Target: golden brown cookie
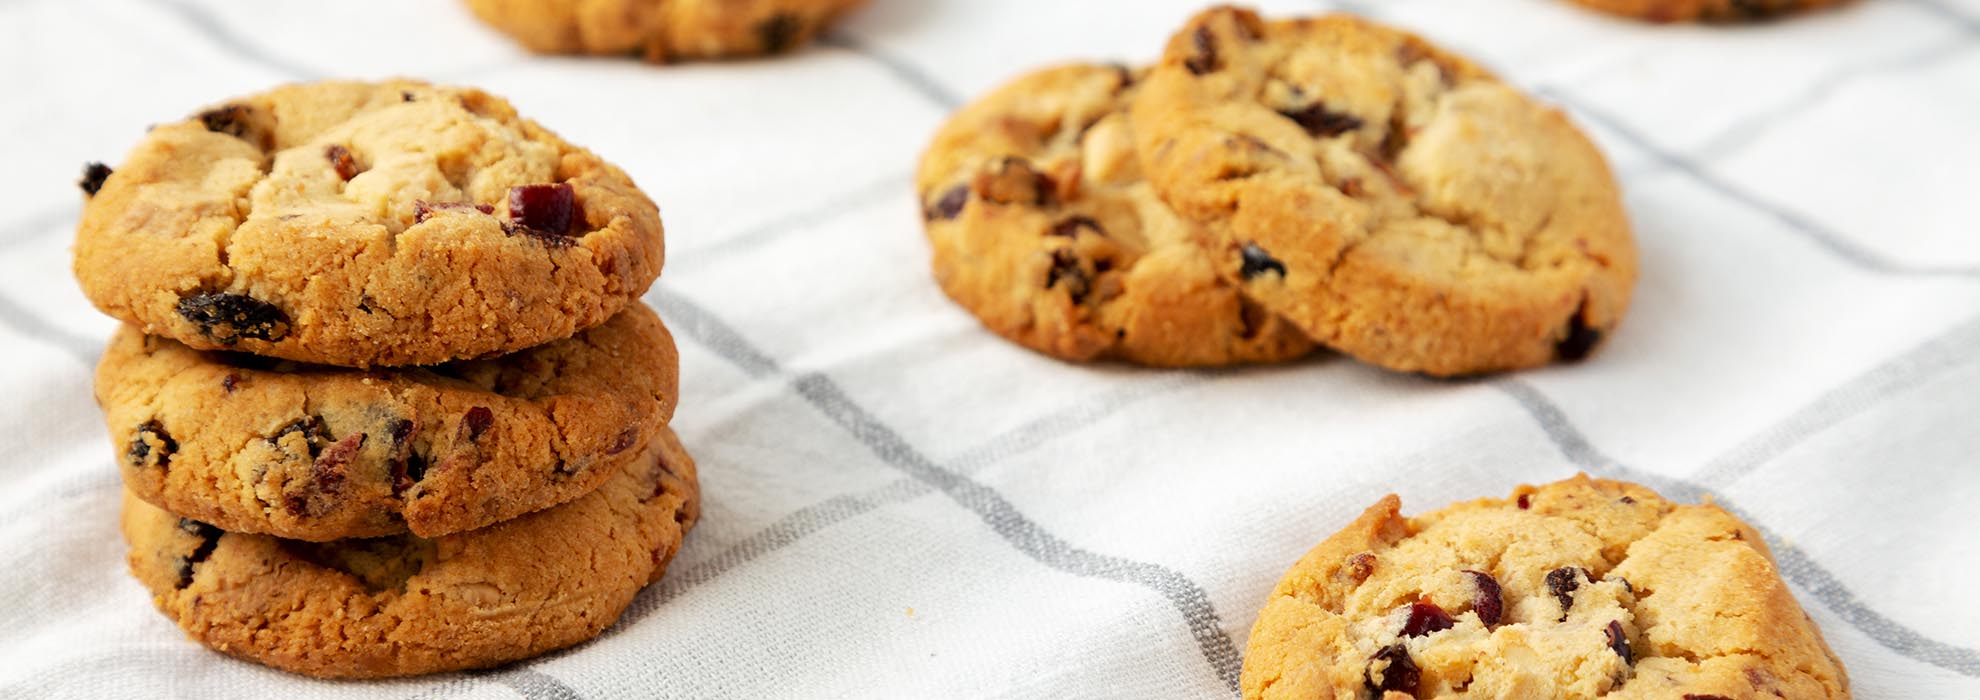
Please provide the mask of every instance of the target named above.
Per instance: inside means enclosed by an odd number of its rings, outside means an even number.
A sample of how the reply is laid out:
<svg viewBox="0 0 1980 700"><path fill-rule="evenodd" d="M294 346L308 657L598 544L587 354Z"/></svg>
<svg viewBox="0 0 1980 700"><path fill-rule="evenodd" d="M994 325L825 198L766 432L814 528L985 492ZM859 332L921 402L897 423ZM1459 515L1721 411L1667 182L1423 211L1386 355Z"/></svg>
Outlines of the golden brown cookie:
<svg viewBox="0 0 1980 700"><path fill-rule="evenodd" d="M1642 486L1581 476L1539 487L1521 486L1511 498L1470 501L1411 518L1400 517L1397 496L1386 496L1345 529L1310 550L1280 581L1251 631L1242 674L1243 696L1249 700L1490 698L1497 699L1731 700L1737 698L1848 699L1846 672L1782 580L1759 533L1715 505L1676 506Z"/></svg>
<svg viewBox="0 0 1980 700"><path fill-rule="evenodd" d="M1266 22L1247 10L1220 6L1197 15L1176 35L1134 99L1131 115L1144 170L1164 200L1201 225L1216 268L1246 294L1322 342L1368 362L1399 370L1455 375L1528 367L1586 356L1624 315L1636 273L1636 252L1616 185L1601 154L1560 112L1540 105L1472 64L1408 34L1344 15Z"/></svg>
<svg viewBox="0 0 1980 700"><path fill-rule="evenodd" d="M481 20L505 33L533 52L559 54L636 54L655 62L731 58L782 53L808 42L842 14L864 4L865 0L467 0L467 5Z"/></svg>
<svg viewBox="0 0 1980 700"><path fill-rule="evenodd" d="M431 537L474 529L574 499L593 490L665 425L677 401L678 355L668 330L651 310L636 302L607 323L574 336L496 359L465 361L423 368L359 370L293 363L242 354L199 350L125 326L114 336L99 365L95 387L130 492L172 512L231 531L315 541L403 533Z"/></svg>
<svg viewBox="0 0 1980 700"><path fill-rule="evenodd" d="M1298 330L1239 294L1235 286L1219 278L1188 223L1163 204L1140 174L1126 111L1137 74L1119 67L1075 63L1023 75L960 110L940 130L922 158L917 178L936 279L945 292L993 331L1026 347L1067 360L1114 358L1156 366L1194 366L1287 360L1308 353L1314 344Z"/></svg>
<svg viewBox="0 0 1980 700"><path fill-rule="evenodd" d="M321 677L374 678L487 667L544 653L590 639L613 623L642 588L659 579L699 514L695 466L672 432L665 429L603 487L571 503L478 530L428 540L409 536L313 543L225 532L201 522L180 518L127 493L122 521L132 572L153 595L156 606L197 640L221 652L291 672Z"/></svg>
<svg viewBox="0 0 1980 700"><path fill-rule="evenodd" d="M1847 0L1572 0L1580 5L1612 14L1658 23L1699 21L1726 23L1760 21L1809 10L1838 5Z"/></svg>
<svg viewBox="0 0 1980 700"><path fill-rule="evenodd" d="M381 83L327 82L286 86L223 104L183 121L156 126L116 170L94 181L77 235L75 271L88 298L108 314L197 348L235 350L307 362L356 367L427 364L502 354L556 340L604 322L649 288L663 264L662 228L656 207L622 171L519 116L505 101L477 90L393 80Z"/></svg>

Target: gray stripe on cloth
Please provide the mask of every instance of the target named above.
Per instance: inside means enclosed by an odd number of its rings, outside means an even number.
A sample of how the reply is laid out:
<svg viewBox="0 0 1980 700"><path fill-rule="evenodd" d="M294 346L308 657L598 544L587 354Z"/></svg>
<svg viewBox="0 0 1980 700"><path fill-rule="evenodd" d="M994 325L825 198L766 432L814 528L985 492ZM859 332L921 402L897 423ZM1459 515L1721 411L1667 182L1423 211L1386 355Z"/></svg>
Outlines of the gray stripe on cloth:
<svg viewBox="0 0 1980 700"><path fill-rule="evenodd" d="M1902 656L1971 677L1980 677L1980 651L1955 646L1930 638L1875 611L1803 550L1778 536L1730 500L1716 495L1713 502L1757 529L1774 553L1777 567L1783 577L1809 591L1818 601L1877 643ZM1568 461L1594 475L1642 483L1680 502L1700 502L1709 493L1705 487L1681 478L1669 477L1626 466L1601 452L1568 419L1563 411L1536 388L1519 380L1502 380L1490 384L1510 397L1535 420Z"/></svg>
<svg viewBox="0 0 1980 700"><path fill-rule="evenodd" d="M208 9L183 0L152 0L153 4L170 11L211 44L237 56L262 65L297 79L312 80L324 77L318 71L293 63L269 53L240 36L212 14Z"/></svg>
<svg viewBox="0 0 1980 700"><path fill-rule="evenodd" d="M1078 576L1136 584L1163 595L1181 614L1206 661L1234 695L1237 691L1242 658L1231 639L1220 627L1221 620L1204 588L1169 567L1078 549L1023 515L1010 501L991 488L950 469L936 465L887 426L850 399L834 381L819 372L794 376L792 384L799 395L866 445L887 464L936 489L976 515L997 534L1022 553L1050 567ZM782 373L776 364L744 338L688 299L663 289L656 295L664 316L684 320L682 331L755 376Z"/></svg>
<svg viewBox="0 0 1980 700"><path fill-rule="evenodd" d="M59 349L65 354L76 359L86 367L93 370L101 350L99 342L67 331L44 321L32 312L18 305L10 298L0 294L0 324L11 328L25 336Z"/></svg>
<svg viewBox="0 0 1980 700"><path fill-rule="evenodd" d="M1789 117L1803 113L1827 98L1843 86L1860 79L1900 70L1916 68L1950 56L1974 45L1969 36L1930 46L1924 49L1873 62L1849 65L1823 76L1793 96L1756 114L1742 119L1704 140L1695 152L1712 154L1714 158L1722 159L1757 141L1770 127L1787 121Z"/></svg>
<svg viewBox="0 0 1980 700"><path fill-rule="evenodd" d="M557 678L526 667L516 667L499 670L484 677L506 686L527 700L582 700L581 695Z"/></svg>
<svg viewBox="0 0 1980 700"><path fill-rule="evenodd" d="M935 105L945 109L954 109L962 105L963 100L918 66L911 62L871 46L856 38L840 32L829 32L818 39L821 44L850 51L878 63L899 81Z"/></svg>

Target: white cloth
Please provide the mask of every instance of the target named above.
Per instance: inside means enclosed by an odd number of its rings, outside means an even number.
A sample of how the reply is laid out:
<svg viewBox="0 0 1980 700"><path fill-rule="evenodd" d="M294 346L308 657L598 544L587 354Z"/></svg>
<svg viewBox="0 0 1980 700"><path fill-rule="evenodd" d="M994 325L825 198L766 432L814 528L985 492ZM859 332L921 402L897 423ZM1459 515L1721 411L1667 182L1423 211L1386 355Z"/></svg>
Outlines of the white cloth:
<svg viewBox="0 0 1980 700"><path fill-rule="evenodd" d="M927 138L955 103L1035 64L1078 59L1150 60L1199 0L881 0L790 59L658 68L627 60L530 58L449 1L6 0L0 3L0 193L0 442L0 697L111 697L1209 697L1230 696L1255 612L1286 565L1385 492L1400 492L1410 513L1587 471L1641 481L1685 500L1708 492L1768 533L1786 578L1847 665L1859 698L1980 698L1980 517L1980 241L1970 215L1980 181L1980 0L1864 0L1847 9L1753 27L1648 26L1600 17L1558 0L1389 0L1364 9L1447 44L1562 106L1598 138L1623 181L1642 253L1642 278L1627 322L1590 362L1468 382L1430 382L1327 355L1290 365L1209 373L1060 364L992 337L932 284L909 175ZM112 446L91 398L91 368L113 324L84 301L68 269L81 163L118 160L148 125L282 80L392 75L480 85L511 98L522 111L623 166L662 205L670 250L667 273L649 296L681 337L684 393L675 425L701 462L706 514L664 581L644 593L622 623L591 644L503 670L370 684L316 682L228 659L186 639L125 572ZM1269 13L1322 11L1326 2L1268 2Z"/></svg>

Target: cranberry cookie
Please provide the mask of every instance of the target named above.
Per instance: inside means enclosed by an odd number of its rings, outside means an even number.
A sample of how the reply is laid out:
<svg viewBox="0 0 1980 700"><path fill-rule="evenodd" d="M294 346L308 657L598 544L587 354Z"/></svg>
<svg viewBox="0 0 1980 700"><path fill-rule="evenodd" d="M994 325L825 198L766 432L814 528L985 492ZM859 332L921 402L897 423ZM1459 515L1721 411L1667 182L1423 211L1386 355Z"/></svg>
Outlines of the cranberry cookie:
<svg viewBox="0 0 1980 700"><path fill-rule="evenodd" d="M1146 174L1164 200L1200 225L1217 270L1247 295L1325 344L1368 362L1399 370L1456 376L1581 359L1622 319L1636 274L1636 253L1616 184L1600 152L1560 113L1537 103L1472 64L1408 34L1345 15L1267 22L1247 10L1221 7L1202 12L1171 39L1161 62L1143 82L1130 110L1138 149Z"/></svg>
<svg viewBox="0 0 1980 700"><path fill-rule="evenodd" d="M1716 700L1743 698L1849 698L1846 673L1781 579L1759 533L1717 506L1679 506L1638 485L1582 477L1537 487L1521 486L1509 499L1481 499L1412 518L1400 517L1398 497L1386 496L1345 529L1312 549L1282 578L1252 629L1242 673L1243 696L1249 700L1461 698L1525 699Z"/></svg>
<svg viewBox="0 0 1980 700"><path fill-rule="evenodd" d="M229 532L161 510L132 495L126 495L121 526L130 544L129 566L160 608L195 639L219 651L284 670L318 677L369 678L421 674L498 665L583 642L610 626L643 587L659 579L699 514L695 464L664 426L649 447L599 489L568 504L482 529L428 540L409 536L313 543Z"/></svg>
<svg viewBox="0 0 1980 700"><path fill-rule="evenodd" d="M922 158L917 178L936 279L949 296L980 318L987 328L1026 347L1067 360L1114 358L1157 366L1193 366L1286 360L1308 353L1314 344L1296 328L1237 293L1236 286L1218 277L1191 224L1176 216L1140 175L1126 109L1138 74L1125 68L1083 64L1043 69L1018 78L959 111L940 130Z"/></svg>
<svg viewBox="0 0 1980 700"><path fill-rule="evenodd" d="M1761 21L1807 10L1838 5L1847 0L1572 0L1578 4L1612 14L1653 22L1688 22L1693 21L1727 23Z"/></svg>
<svg viewBox="0 0 1980 700"><path fill-rule="evenodd" d="M405 369L368 371L301 364L242 354L199 350L125 326L113 337L97 371L96 390L129 492L169 511L231 531L314 541L410 533L429 538L484 526L578 498L601 484L670 420L677 397L678 356L671 336L653 311L636 302L609 322L575 336L500 358Z"/></svg>
<svg viewBox="0 0 1980 700"><path fill-rule="evenodd" d="M742 57L783 53L809 41L842 14L864 4L865 0L467 0L468 7L482 20L535 52L558 54L635 54L654 62Z"/></svg>
<svg viewBox="0 0 1980 700"><path fill-rule="evenodd" d="M656 207L622 171L516 114L507 102L477 90L394 80L382 83L328 82L287 86L229 102L187 119L155 127L114 172L84 180L88 197L77 236L75 270L89 299L110 315L199 349L242 351L300 361L353 367L417 365L498 355L553 341L605 322L648 288L663 264L662 228Z"/></svg>

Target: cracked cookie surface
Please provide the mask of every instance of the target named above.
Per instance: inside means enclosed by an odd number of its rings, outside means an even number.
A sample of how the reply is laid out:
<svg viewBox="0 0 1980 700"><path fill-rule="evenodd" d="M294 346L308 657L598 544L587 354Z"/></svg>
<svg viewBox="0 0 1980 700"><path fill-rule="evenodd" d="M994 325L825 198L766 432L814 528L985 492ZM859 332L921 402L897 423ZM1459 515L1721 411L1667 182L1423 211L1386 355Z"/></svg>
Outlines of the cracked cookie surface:
<svg viewBox="0 0 1980 700"><path fill-rule="evenodd" d="M1577 4L1612 14L1654 22L1688 22L1693 21L1723 23L1763 21L1799 12L1842 4L1845 0L1571 0Z"/></svg>
<svg viewBox="0 0 1980 700"><path fill-rule="evenodd" d="M1197 15L1171 39L1161 63L1145 78L1131 109L1138 151L1150 180L1166 202L1200 225L1217 270L1249 296L1325 344L1368 362L1400 370L1452 376L1527 367L1586 356L1623 316L1636 274L1636 252L1616 185L1601 154L1560 112L1539 105L1474 65L1408 34L1344 15L1266 22L1247 10L1220 6Z"/></svg>
<svg viewBox="0 0 1980 700"><path fill-rule="evenodd" d="M1235 286L1219 277L1186 222L1160 201L1139 171L1126 110L1138 74L1122 67L1076 63L1023 75L958 111L938 133L923 157L916 177L936 279L946 293L996 333L1034 350L1069 360L1118 359L1155 366L1199 366L1287 360L1308 353L1314 344L1299 330L1240 295Z"/></svg>
<svg viewBox="0 0 1980 700"><path fill-rule="evenodd" d="M841 15L866 3L860 0L467 0L468 7L483 21L513 38L531 51L556 54L635 54L654 62L733 58L784 53L810 41Z"/></svg>
<svg viewBox="0 0 1980 700"><path fill-rule="evenodd" d="M1249 700L1463 698L1652 699L1849 698L1846 673L1780 577L1759 533L1717 506L1672 504L1643 486L1580 476L1553 484L1519 487L1509 499L1479 499L1411 518L1401 517L1398 497L1386 496L1343 530L1309 551L1281 579L1252 629L1242 674L1243 696Z"/></svg>
<svg viewBox="0 0 1980 700"><path fill-rule="evenodd" d="M516 114L504 100L477 90L393 80L381 83L331 82L292 85L225 103L183 121L156 126L88 198L77 233L75 271L87 296L107 314L200 349L236 350L300 361L353 367L420 365L503 354L565 337L603 322L646 291L664 264L662 230L657 208L622 171Z"/></svg>
<svg viewBox="0 0 1980 700"><path fill-rule="evenodd" d="M126 492L122 521L132 572L153 595L155 605L194 638L216 650L284 670L318 677L375 678L487 667L566 647L591 638L613 623L642 588L659 579L699 515L699 497L694 462L664 426L648 447L599 489L567 504L482 529L431 540L408 536L315 543L232 533L158 509Z"/></svg>
<svg viewBox="0 0 1980 700"><path fill-rule="evenodd" d="M411 532L428 538L477 528L578 498L604 482L670 420L678 396L678 357L673 339L656 314L637 301L605 324L568 338L492 360L470 360L422 368L355 370L192 349L169 339L146 336L127 324L114 336L99 365L95 382L125 483L132 493L172 512L231 531L315 541Z"/></svg>

